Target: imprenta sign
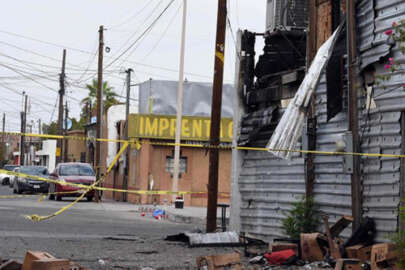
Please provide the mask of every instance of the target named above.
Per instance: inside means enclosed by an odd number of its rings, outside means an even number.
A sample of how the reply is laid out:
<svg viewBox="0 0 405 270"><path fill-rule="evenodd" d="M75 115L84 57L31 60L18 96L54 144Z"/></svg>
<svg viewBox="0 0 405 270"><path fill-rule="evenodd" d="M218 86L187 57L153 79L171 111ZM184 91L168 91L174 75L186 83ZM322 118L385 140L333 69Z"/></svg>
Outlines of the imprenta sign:
<svg viewBox="0 0 405 270"><path fill-rule="evenodd" d="M176 127L176 116L168 115L138 114L131 114L129 117L129 138L143 138L166 139L174 140ZM211 120L207 117L182 116L181 140L205 141L209 141ZM231 142L233 133L233 122L231 118L222 118L221 123L220 137L222 142Z"/></svg>

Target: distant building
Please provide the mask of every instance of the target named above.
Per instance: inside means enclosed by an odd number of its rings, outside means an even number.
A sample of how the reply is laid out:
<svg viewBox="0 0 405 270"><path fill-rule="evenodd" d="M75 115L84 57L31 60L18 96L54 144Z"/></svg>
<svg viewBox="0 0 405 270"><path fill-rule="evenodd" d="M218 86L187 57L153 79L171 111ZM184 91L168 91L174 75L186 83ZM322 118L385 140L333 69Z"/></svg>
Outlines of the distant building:
<svg viewBox="0 0 405 270"><path fill-rule="evenodd" d="M129 154L129 163L128 178L124 178L125 170L125 156L121 156L118 163L106 179L104 186L121 189L138 190L171 191L172 187L174 152L173 142L174 143L177 103L177 81L159 81L151 80L140 85L139 93L139 113L130 113L129 124L129 135L131 139L135 138L141 140L142 144L140 149L131 148ZM208 144L209 137L212 85L207 83L184 82L182 137L182 143L193 144ZM196 193L184 195L185 205L194 206L207 206L207 192L209 159L207 150L203 148L189 147L181 147L180 172L178 190L196 192ZM224 85L222 115L222 144L231 146L233 126L232 118L233 87L229 85ZM220 150L219 193L219 202L229 203L230 181L231 149ZM172 195L150 195L130 194L114 192L104 192L104 198L143 204L163 204L172 200ZM118 112L114 105L109 110L107 117L109 139L124 138L125 122L125 111ZM122 143L109 143L106 157L106 165L110 164L115 155L123 145ZM116 116L121 114L121 118Z"/></svg>

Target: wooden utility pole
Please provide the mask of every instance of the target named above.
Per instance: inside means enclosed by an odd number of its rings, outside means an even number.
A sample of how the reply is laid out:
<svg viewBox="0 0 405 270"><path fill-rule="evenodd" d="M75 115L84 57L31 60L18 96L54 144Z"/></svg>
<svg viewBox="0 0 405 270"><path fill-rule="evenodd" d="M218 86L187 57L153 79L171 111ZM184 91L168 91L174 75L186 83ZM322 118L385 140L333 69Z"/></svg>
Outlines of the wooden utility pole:
<svg viewBox="0 0 405 270"><path fill-rule="evenodd" d="M317 11L316 0L308 0L309 26L309 30L307 33L307 63L306 61L307 70L309 69L317 51ZM315 173L314 154L310 153L305 154L305 176L306 200L308 207L313 196L313 189L315 178ZM314 97L311 97L310 104L309 103L307 122L306 128L307 138L307 144L308 150L316 150L316 125L315 106L315 102Z"/></svg>
<svg viewBox="0 0 405 270"><path fill-rule="evenodd" d="M38 133L41 134L42 134L42 126L41 119L38 119Z"/></svg>
<svg viewBox="0 0 405 270"><path fill-rule="evenodd" d="M100 26L99 31L99 45L98 54L99 52L98 59L98 70L97 105L97 130L96 135L98 139L102 137L102 133L103 123L102 119L103 115L103 52L104 48L103 33L104 29L103 26ZM101 176L101 142L96 140L96 153L95 164L97 175L97 180L99 180ZM100 194L97 190L95 198L98 203L100 199Z"/></svg>
<svg viewBox="0 0 405 270"><path fill-rule="evenodd" d="M3 160L6 159L6 155L7 156L5 152L6 149L5 144L5 123L6 117L5 113L3 113L2 130L2 138L1 136L2 143L1 148L2 146L2 158Z"/></svg>
<svg viewBox="0 0 405 270"><path fill-rule="evenodd" d="M184 70L185 40L186 28L187 6L187 0L183 0L183 9L182 30L181 47L180 54L179 77L178 85L177 102L176 128L175 139L174 164L173 176L172 191L177 193L178 189L179 172L180 158L180 147L182 128L182 114L183 92ZM176 193L172 197L172 202L174 202L176 198Z"/></svg>
<svg viewBox="0 0 405 270"><path fill-rule="evenodd" d="M66 100L65 107L65 117L64 122L65 130L64 135L67 136L68 132L68 111L69 113L68 106L67 102ZM65 142L64 147L64 153L63 160L64 162L68 162L68 143L69 141L70 140L66 139L63 141Z"/></svg>
<svg viewBox="0 0 405 270"><path fill-rule="evenodd" d="M27 106L27 100L28 96L26 95L25 95L24 100L24 110L25 111L21 112L21 134L22 132L20 143L20 155L19 162L21 166L25 165L25 135L24 135L26 132L26 124Z"/></svg>
<svg viewBox="0 0 405 270"><path fill-rule="evenodd" d="M62 64L61 73L59 79L60 90L59 91L59 98L58 119L58 133L59 135L63 135L63 113L64 115L63 108L63 101L65 93L65 69L66 53L66 49L64 49L63 52ZM56 164L60 163L62 160L62 154L63 142L61 139L57 140L57 149Z"/></svg>
<svg viewBox="0 0 405 270"><path fill-rule="evenodd" d="M217 30L216 35L215 62L214 70L213 91L212 99L211 118L210 138L209 171L208 196L207 218L206 231L209 232L213 232L216 230L217 214L218 177L219 159L220 130L222 98L223 76L224 65L225 47L226 18L227 16L227 0L218 0Z"/></svg>
<svg viewBox="0 0 405 270"><path fill-rule="evenodd" d="M131 72L134 71L130 68L126 70L127 75L126 80L126 113L125 115L126 119L125 124L125 140L128 140L129 136L129 123L130 103L130 98L131 78ZM129 162L130 154L129 156L130 151L128 147L126 150L125 166L124 169L124 174L123 189L126 190L128 189L129 166ZM127 201L127 194L125 191L123 194L123 202Z"/></svg>
<svg viewBox="0 0 405 270"><path fill-rule="evenodd" d="M357 153L360 152L360 145L358 121L358 91L356 87L357 56L356 37L356 20L355 1L347 1L347 8L346 18L347 26L347 44L348 66L348 74L349 78L348 83L348 96L349 130L351 131L353 138L353 152ZM360 160L359 156L353 156L353 171L351 177L352 214L354 218L353 227L353 232L360 226L362 213L362 195L360 177Z"/></svg>

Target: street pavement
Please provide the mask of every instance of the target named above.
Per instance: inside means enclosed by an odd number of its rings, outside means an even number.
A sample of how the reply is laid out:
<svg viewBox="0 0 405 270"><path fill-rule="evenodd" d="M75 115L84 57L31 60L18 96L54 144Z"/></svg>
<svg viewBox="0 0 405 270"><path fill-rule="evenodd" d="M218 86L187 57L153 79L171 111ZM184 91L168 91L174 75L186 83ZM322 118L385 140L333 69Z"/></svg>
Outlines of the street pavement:
<svg viewBox="0 0 405 270"><path fill-rule="evenodd" d="M192 230L197 228L202 229L202 224L185 224L173 223L168 220L155 220L148 214L143 218L137 207L126 203L110 202L96 203L83 200L62 214L49 220L38 222L27 220L23 216L32 214L49 215L71 202L74 198L64 198L61 202L45 200L39 203L37 195L22 198L8 199L0 199L0 259L16 259L22 261L27 250L46 251L59 258L66 258L93 269L141 269L145 267L152 267L152 269L194 269L197 256L231 252L231 248L189 248L185 245L180 243L167 242L162 239L169 235ZM12 195L12 190L7 186L0 186L0 195Z"/></svg>

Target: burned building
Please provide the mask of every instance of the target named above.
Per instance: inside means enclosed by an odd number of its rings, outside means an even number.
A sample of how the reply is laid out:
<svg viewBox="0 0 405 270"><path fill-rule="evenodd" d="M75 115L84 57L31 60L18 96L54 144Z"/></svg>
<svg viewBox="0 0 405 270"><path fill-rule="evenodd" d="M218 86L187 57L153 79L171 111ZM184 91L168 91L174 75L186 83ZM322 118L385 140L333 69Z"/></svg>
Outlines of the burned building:
<svg viewBox="0 0 405 270"><path fill-rule="evenodd" d="M401 1L375 1L367 0L357 1L355 11L355 35L357 43L355 50L357 54L350 66L347 61L349 48L347 37L354 22L346 26L345 22L347 15L345 1L279 1L283 3L295 3L294 8L285 8L275 1L268 1L268 30L264 35L266 46L255 63L254 40L262 36L246 31L240 33L241 57L239 64L239 106L235 114L234 123L238 123L234 144L255 148L261 148L267 145L301 83L311 62L321 45L325 43L335 30L340 27L340 34L333 41L333 51L329 56L329 61L317 79L311 100L305 112L304 127L298 133L298 140L289 159L285 160L265 151L255 151L239 148L233 150L232 170L231 225L235 230L268 240L283 236L282 221L292 204L303 196L311 196L322 212L327 213L332 223L344 215L353 215L359 222L362 218L371 217L376 223L378 240L387 240L388 235L404 227L399 218L399 209L405 186L405 162L397 155L404 154L405 114L403 84L405 80L403 76L404 70L400 68L390 76L390 80L378 80L379 76L388 74L384 67L391 56L402 64L404 57L398 45L384 32L392 27L392 23L405 19L405 4ZM290 12L289 19L306 17L285 27L276 25L287 21L276 17ZM309 154L305 150L325 152L360 152L365 155ZM351 232L348 228L342 236L349 236ZM349 71L354 71L354 77L349 77ZM353 131L354 123L358 128L358 132Z"/></svg>

